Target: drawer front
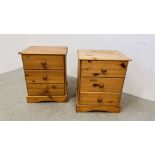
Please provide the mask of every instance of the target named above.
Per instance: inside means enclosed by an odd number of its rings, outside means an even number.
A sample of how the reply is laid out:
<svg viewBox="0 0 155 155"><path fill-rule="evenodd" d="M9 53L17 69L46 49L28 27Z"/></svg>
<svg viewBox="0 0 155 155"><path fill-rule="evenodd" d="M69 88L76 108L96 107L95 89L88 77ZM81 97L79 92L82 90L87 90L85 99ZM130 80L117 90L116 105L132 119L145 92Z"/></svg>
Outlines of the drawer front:
<svg viewBox="0 0 155 155"><path fill-rule="evenodd" d="M64 70L25 70L25 75L27 84L28 83L64 83Z"/></svg>
<svg viewBox="0 0 155 155"><path fill-rule="evenodd" d="M64 95L64 84L27 84L28 94L28 95L33 96L55 96Z"/></svg>
<svg viewBox="0 0 155 155"><path fill-rule="evenodd" d="M81 62L81 76L88 77L125 77L126 72L128 63L127 61L123 62L124 61L85 61L85 60Z"/></svg>
<svg viewBox="0 0 155 155"><path fill-rule="evenodd" d="M83 105L118 105L120 104L120 100L121 94L113 93L80 93L80 104Z"/></svg>
<svg viewBox="0 0 155 155"><path fill-rule="evenodd" d="M24 69L64 69L64 56L55 56L47 55L49 56L45 55L22 55Z"/></svg>
<svg viewBox="0 0 155 155"><path fill-rule="evenodd" d="M86 77L82 77L81 80L81 92L106 92L121 93L122 91L124 80L124 78L96 78Z"/></svg>

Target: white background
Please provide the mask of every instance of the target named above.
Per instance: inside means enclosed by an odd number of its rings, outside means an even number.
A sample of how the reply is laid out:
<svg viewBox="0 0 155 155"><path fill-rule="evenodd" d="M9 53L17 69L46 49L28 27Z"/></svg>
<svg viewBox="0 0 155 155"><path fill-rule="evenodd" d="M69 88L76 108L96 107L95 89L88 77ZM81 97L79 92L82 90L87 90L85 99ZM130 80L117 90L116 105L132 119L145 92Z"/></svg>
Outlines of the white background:
<svg viewBox="0 0 155 155"><path fill-rule="evenodd" d="M133 59L133 61L129 63L129 65L123 92L146 99L150 100L155 101L155 35L150 35L142 34L144 35L124 34L120 35L116 34L111 35L105 34L107 35L98 34L86 35L70 34L71 35L64 34L58 35L53 35L0 35L0 50L1 54L0 61L0 73L12 70L17 68L22 67L22 63L20 55L18 55L18 52L32 45L64 45L70 47L67 56L67 67L68 75L72 76L77 77L77 49L115 49L120 51Z"/></svg>
<svg viewBox="0 0 155 155"><path fill-rule="evenodd" d="M91 34L155 34L155 23L154 16L155 12L154 5L155 7L154 0L76 0L12 0L14 1L6 0L0 0L0 33L11 33L15 34L19 33L54 34L75 34L73 33ZM19 155L24 154L36 155L48 154L46 155L56 154L60 155L65 154L69 155L78 154L88 154L92 155L96 154L119 155L127 155L136 154L147 155L145 154L154 155L155 153L154 145L155 133L155 122L0 122L0 154L8 155L13 154ZM4 52L0 56L5 55ZM21 49L24 48L22 44ZM8 43L7 46L11 46Z"/></svg>

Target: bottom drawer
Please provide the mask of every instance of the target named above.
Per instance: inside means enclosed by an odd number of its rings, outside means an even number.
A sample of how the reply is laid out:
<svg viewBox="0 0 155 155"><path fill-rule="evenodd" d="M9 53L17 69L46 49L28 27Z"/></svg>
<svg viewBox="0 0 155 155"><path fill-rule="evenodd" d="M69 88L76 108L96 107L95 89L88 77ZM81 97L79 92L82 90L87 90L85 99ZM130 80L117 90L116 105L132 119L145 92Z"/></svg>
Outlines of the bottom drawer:
<svg viewBox="0 0 155 155"><path fill-rule="evenodd" d="M64 84L27 84L28 94L30 96L54 96L52 95L56 96L60 95L64 95Z"/></svg>
<svg viewBox="0 0 155 155"><path fill-rule="evenodd" d="M92 92L94 93L90 92L92 93L80 93L80 100L79 104L82 105L118 105L120 104L120 100L121 94L115 93L100 93Z"/></svg>

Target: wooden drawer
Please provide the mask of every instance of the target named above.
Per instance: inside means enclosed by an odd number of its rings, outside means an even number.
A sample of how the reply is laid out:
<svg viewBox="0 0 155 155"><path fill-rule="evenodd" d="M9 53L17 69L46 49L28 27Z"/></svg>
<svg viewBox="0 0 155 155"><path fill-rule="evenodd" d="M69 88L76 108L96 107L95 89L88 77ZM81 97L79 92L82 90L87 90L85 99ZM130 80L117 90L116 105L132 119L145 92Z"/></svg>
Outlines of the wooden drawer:
<svg viewBox="0 0 155 155"><path fill-rule="evenodd" d="M87 61L88 60L82 60L81 63L81 76L86 77L125 77L127 67L128 63L127 61L95 61L91 60Z"/></svg>
<svg viewBox="0 0 155 155"><path fill-rule="evenodd" d="M33 96L53 96L64 95L64 84L27 84L28 94L28 95Z"/></svg>
<svg viewBox="0 0 155 155"><path fill-rule="evenodd" d="M96 78L86 77L82 77L81 80L81 92L106 92L121 93L122 91L124 80L124 78Z"/></svg>
<svg viewBox="0 0 155 155"><path fill-rule="evenodd" d="M52 55L22 55L24 69L64 69L64 56Z"/></svg>
<svg viewBox="0 0 155 155"><path fill-rule="evenodd" d="M80 93L80 100L79 104L84 105L118 105L120 104L120 100L121 94L113 93Z"/></svg>
<svg viewBox="0 0 155 155"><path fill-rule="evenodd" d="M64 83L64 70L25 70L25 75L27 84L28 83Z"/></svg>

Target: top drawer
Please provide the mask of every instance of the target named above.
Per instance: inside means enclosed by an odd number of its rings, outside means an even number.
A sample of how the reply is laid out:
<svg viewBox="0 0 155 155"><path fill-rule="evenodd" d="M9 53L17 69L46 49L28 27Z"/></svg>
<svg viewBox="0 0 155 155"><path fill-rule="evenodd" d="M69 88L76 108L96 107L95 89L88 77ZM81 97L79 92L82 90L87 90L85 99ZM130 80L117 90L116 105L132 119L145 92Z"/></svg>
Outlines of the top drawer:
<svg viewBox="0 0 155 155"><path fill-rule="evenodd" d="M22 55L23 62L24 68L25 69L64 69L64 56L52 55L53 56L49 55Z"/></svg>
<svg viewBox="0 0 155 155"><path fill-rule="evenodd" d="M86 77L125 77L126 72L128 63L128 61L102 61L98 60L100 61L93 60L89 61L90 60L86 61L88 60L82 60L81 63L81 76Z"/></svg>

